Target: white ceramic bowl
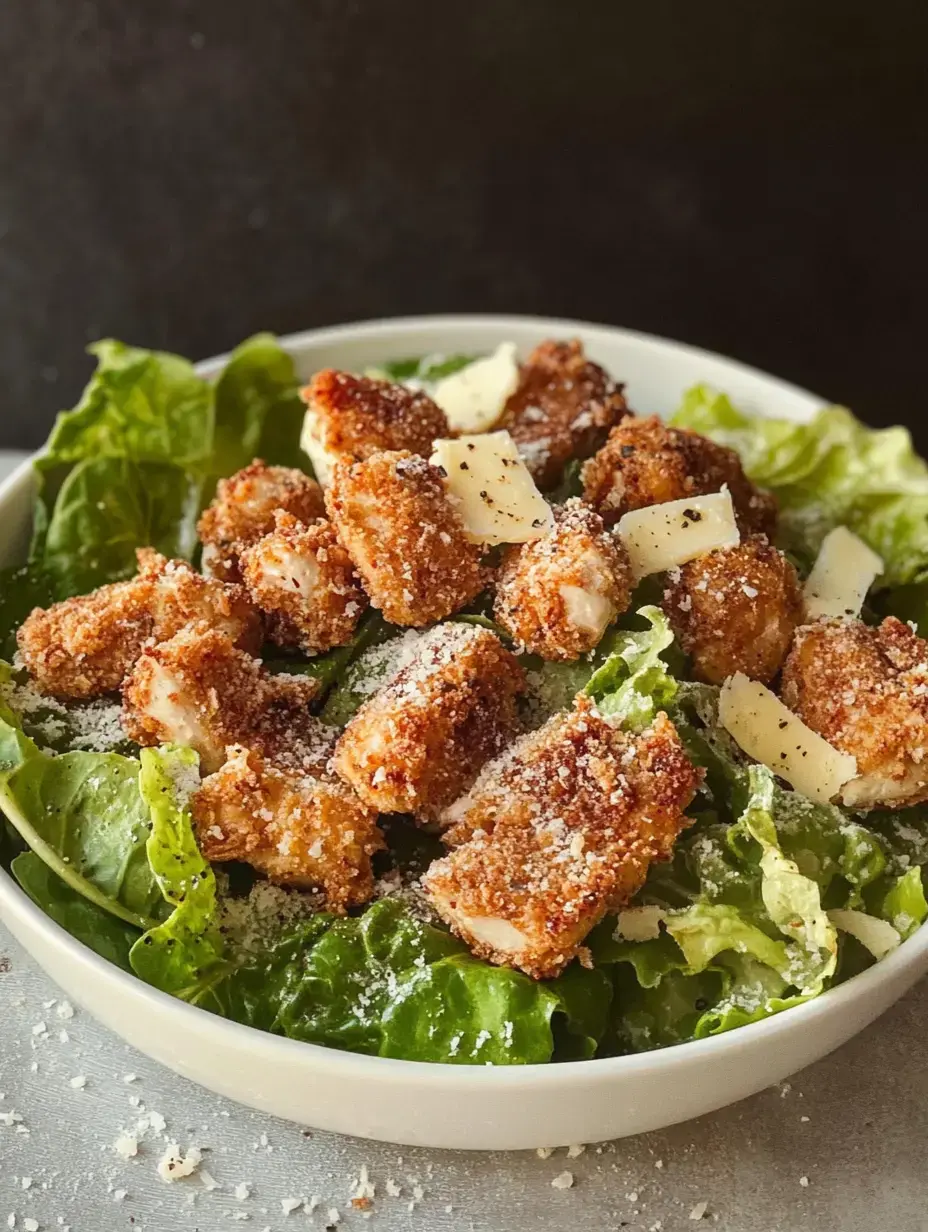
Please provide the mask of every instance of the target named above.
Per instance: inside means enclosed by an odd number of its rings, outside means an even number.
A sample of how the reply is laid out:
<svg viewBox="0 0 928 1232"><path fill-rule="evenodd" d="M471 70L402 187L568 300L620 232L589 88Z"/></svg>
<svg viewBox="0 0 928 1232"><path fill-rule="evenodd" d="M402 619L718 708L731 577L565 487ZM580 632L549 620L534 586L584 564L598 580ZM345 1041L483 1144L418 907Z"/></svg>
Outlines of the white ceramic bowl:
<svg viewBox="0 0 928 1232"><path fill-rule="evenodd" d="M921 930L881 963L810 1003L724 1035L649 1054L555 1065L489 1068L418 1063L361 1056L279 1038L216 1018L152 989L96 956L49 919L0 871L0 918L67 994L135 1047L191 1080L257 1109L313 1127L412 1145L472 1149L527 1148L604 1140L662 1127L712 1111L781 1080L839 1046L883 1012L928 970L928 927ZM639 412L671 413L685 387L703 380L729 393L744 407L798 419L807 418L822 402L802 390L729 360L693 348L620 329L542 318L464 316L391 320L303 333L284 340L305 376L324 365L357 368L402 356L431 352L486 351L502 340L514 340L524 352L545 336L579 336L592 356L627 383L631 405ZM14 561L25 540L30 516L31 475L27 464L0 488L0 561ZM222 359L202 364L204 374L216 370Z"/></svg>

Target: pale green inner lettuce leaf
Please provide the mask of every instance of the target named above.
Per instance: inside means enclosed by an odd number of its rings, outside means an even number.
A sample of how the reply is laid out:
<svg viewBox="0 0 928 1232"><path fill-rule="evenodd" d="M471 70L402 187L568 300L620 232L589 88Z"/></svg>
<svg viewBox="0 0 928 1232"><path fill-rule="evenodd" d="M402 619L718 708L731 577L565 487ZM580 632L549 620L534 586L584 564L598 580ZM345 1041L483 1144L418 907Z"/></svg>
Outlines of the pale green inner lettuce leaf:
<svg viewBox="0 0 928 1232"><path fill-rule="evenodd" d="M928 572L928 465L915 453L908 431L901 427L879 430L870 429L841 406L821 409L808 424L749 415L737 410L725 396L701 384L689 390L672 422L677 426L693 429L739 452L750 478L777 494L785 546L794 548L810 562L827 532L839 524L849 527L882 557L886 568L879 585L892 587L921 580Z"/></svg>
<svg viewBox="0 0 928 1232"><path fill-rule="evenodd" d="M145 852L149 813L138 791L138 761L113 753L74 752L54 757L40 751L32 740L24 735L14 714L0 702L0 809L31 850L72 890L100 908L139 928L149 927L157 918L161 900Z"/></svg>
<svg viewBox="0 0 928 1232"><path fill-rule="evenodd" d="M197 846L189 810L189 797L199 784L198 756L192 749L169 744L159 749L142 749L138 791L150 813L151 827L147 842L147 858L157 887L173 910L165 921L145 933L134 945L129 956L133 969L142 979L184 1000L199 1001L208 995L212 987L229 973L230 965L225 957L225 945L217 923L215 874Z"/></svg>

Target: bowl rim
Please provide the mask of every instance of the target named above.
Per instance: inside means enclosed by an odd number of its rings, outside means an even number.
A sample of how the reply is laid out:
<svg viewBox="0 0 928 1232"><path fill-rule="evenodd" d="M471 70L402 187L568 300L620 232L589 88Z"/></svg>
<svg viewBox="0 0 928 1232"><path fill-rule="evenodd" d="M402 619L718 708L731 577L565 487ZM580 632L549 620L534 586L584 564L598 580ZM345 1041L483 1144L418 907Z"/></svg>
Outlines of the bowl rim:
<svg viewBox="0 0 928 1232"><path fill-rule="evenodd" d="M556 1089L567 1083L597 1083L602 1079L688 1069L692 1063L775 1043L781 1038L842 1010L842 1006L925 962L928 951L928 924L867 970L797 1006L718 1035L643 1053L557 1063L550 1062L508 1066L481 1066L380 1057L282 1037L219 1017L142 982L85 946L43 912L4 869L0 867L0 901L25 929L42 932L44 943L64 950L69 960L109 986L115 996L126 997L155 1014L174 1015L180 1030L188 1023L194 1031L204 1025L204 1014L212 1018L212 1028L234 1047L261 1046L283 1062L307 1066L324 1065L332 1077L393 1085L399 1081L446 1090L479 1087L518 1090L528 1086ZM537 328L542 332L581 331L589 340L599 334L613 342L620 339L649 350L678 353L723 364L745 376L760 379L771 389L806 399L812 405L825 405L824 401L803 388L715 352L635 330L574 319L516 314L461 313L373 319L292 333L279 338L285 350L298 352L307 346L388 337L397 331L444 332L469 325L494 330ZM30 480L32 454L0 484L0 510ZM226 353L196 363L197 372L209 376L229 358Z"/></svg>

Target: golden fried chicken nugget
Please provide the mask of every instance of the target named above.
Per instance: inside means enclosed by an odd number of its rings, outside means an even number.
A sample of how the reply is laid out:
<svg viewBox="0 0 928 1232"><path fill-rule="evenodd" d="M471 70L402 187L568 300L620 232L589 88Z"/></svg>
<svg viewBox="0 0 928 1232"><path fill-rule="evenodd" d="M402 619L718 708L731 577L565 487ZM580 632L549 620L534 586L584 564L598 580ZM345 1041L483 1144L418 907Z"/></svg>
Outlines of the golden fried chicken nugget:
<svg viewBox="0 0 928 1232"><path fill-rule="evenodd" d="M449 804L471 785L483 764L498 753L517 732L517 695L525 689L524 675L516 659L490 630L465 624L445 624L424 634L411 660L361 708L343 732L335 752L334 767L368 804L382 812L409 813L424 822L434 821Z"/></svg>
<svg viewBox="0 0 928 1232"><path fill-rule="evenodd" d="M772 535L776 527L777 509L775 497L751 484L736 452L692 431L668 427L655 417L644 419L629 418L612 430L606 443L582 468L583 499L599 512L607 526L616 523L627 511L697 495L707 495L728 486L740 528L746 533L757 532Z"/></svg>
<svg viewBox="0 0 928 1232"><path fill-rule="evenodd" d="M342 460L336 464L326 496L327 511L371 601L392 624L418 627L443 619L466 605L484 588L487 579L480 563L480 548L469 541L460 518L446 495L440 470L410 451L376 452L361 462Z"/></svg>
<svg viewBox="0 0 928 1232"><path fill-rule="evenodd" d="M714 684L719 684L738 671L764 684L772 680L783 664L795 631L805 618L802 588L792 563L762 535L751 535L734 546L708 553L669 572L662 604L683 650L691 657L696 678Z"/></svg>
<svg viewBox="0 0 928 1232"><path fill-rule="evenodd" d="M288 513L279 510L275 516L275 530L241 551L240 562L245 587L254 603L265 614L268 637L279 646L299 648L310 655L349 643L368 601L349 557L339 540L331 523L323 518L307 526Z"/></svg>
<svg viewBox="0 0 928 1232"><path fill-rule="evenodd" d="M547 660L574 660L597 645L606 629L629 604L633 582L629 559L623 544L605 528L599 515L575 498L554 509L555 530L542 538L506 549L497 573L493 616L522 648Z"/></svg>
<svg viewBox="0 0 928 1232"><path fill-rule="evenodd" d="M223 764L227 745L244 744L270 755L322 737L322 725L310 715L308 707L318 691L318 682L309 677L268 674L257 660L235 646L226 634L205 624L187 626L169 640L151 647L141 656L123 686L124 726L129 737L145 747L171 741L192 747L198 752L203 770L213 772Z"/></svg>
<svg viewBox="0 0 928 1232"><path fill-rule="evenodd" d="M46 609L35 608L18 631L17 640L22 660L42 691L58 697L88 698L117 690L147 644L169 638L191 621L204 620L227 633L243 647L257 649L261 641L261 620L242 588L202 577L185 562L169 560L148 547L138 551L139 574L133 579L100 587L88 595L73 597Z"/></svg>
<svg viewBox="0 0 928 1232"><path fill-rule="evenodd" d="M384 846L375 811L363 804L351 788L320 765L296 769L243 746L232 746L224 766L208 776L191 799L191 809L203 856L212 861L242 860L267 875L271 881L290 886L322 889L327 909L338 912L367 902L373 892L372 855Z"/></svg>
<svg viewBox="0 0 928 1232"><path fill-rule="evenodd" d="M214 499L198 521L197 532L203 544L202 564L205 572L227 581L239 581L239 555L241 549L273 531L275 513L281 509L307 524L325 515L322 491L318 483L299 469L280 466L270 466L256 458L251 464L230 477L219 481Z"/></svg>
<svg viewBox="0 0 928 1232"><path fill-rule="evenodd" d="M459 845L447 856L432 863L422 881L435 910L479 957L520 969L536 979L554 976L576 955L586 934L606 913L626 903L642 885L652 861L669 859L676 839L688 822L684 814L702 775L688 760L673 724L663 713L639 737L622 731L601 715L589 698L580 695L571 711L557 714L539 730L521 738L496 761L487 766L470 792L446 812L445 819L455 823L445 838Z"/></svg>
<svg viewBox="0 0 928 1232"><path fill-rule="evenodd" d="M877 627L869 627L857 620L821 620L800 628L782 672L782 699L805 723L836 748L856 758L858 775L842 788L839 801L854 809L905 807L928 799L928 645L908 625L890 616Z"/></svg>
<svg viewBox="0 0 928 1232"><path fill-rule="evenodd" d="M329 483L332 467L340 457L362 460L379 451L407 451L426 457L431 455L433 441L450 435L447 419L439 406L424 392L411 390L404 385L327 368L316 374L301 395L307 407L302 443L312 460L318 477L323 484Z"/></svg>
<svg viewBox="0 0 928 1232"><path fill-rule="evenodd" d="M621 388L600 366L588 360L580 340L563 341L547 340L535 348L521 368L519 384L506 403L500 427L508 429L530 471L540 487L549 487L557 482L565 465L570 459L587 457L599 447L609 429L629 413Z"/></svg>

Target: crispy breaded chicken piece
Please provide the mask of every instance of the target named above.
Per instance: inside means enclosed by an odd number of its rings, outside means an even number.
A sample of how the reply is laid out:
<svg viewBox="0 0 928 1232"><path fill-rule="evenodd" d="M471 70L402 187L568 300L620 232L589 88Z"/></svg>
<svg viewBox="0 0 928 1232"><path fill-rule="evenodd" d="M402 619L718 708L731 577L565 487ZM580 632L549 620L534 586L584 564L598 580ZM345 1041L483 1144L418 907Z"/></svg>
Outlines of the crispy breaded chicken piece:
<svg viewBox="0 0 928 1232"><path fill-rule="evenodd" d="M312 478L296 468L268 465L256 457L251 464L230 477L219 481L214 499L200 517L197 532L203 544L202 564L204 572L227 581L239 581L239 555L241 549L273 531L275 513L281 509L307 524L324 515L324 503L320 486Z"/></svg>
<svg viewBox="0 0 928 1232"><path fill-rule="evenodd" d="M437 912L477 955L498 964L516 967L537 979L555 976L576 955L586 934L606 913L626 903L643 884L651 861L669 859L676 837L689 822L683 814L702 776L687 758L672 722L662 713L640 737L625 733L600 715L591 699L580 695L571 711L555 715L544 727L524 737L484 770L473 789L445 815L456 823L445 838L459 844L451 854L433 863L422 880L428 897Z"/></svg>
<svg viewBox="0 0 928 1232"><path fill-rule="evenodd" d="M336 464L326 496L327 511L371 601L392 624L419 627L442 619L461 609L485 587L486 575L480 564L480 548L469 541L460 518L446 494L440 470L410 451L377 452L360 462L340 461Z"/></svg>
<svg viewBox="0 0 928 1232"><path fill-rule="evenodd" d="M375 811L363 804L350 787L325 769L323 758L309 759L305 766L271 758L254 749L233 745L223 766L207 777L192 798L191 807L201 851L211 861L242 860L264 873L274 882L304 888L322 888L327 909L338 912L366 902L373 893L372 855L384 846Z"/></svg>
<svg viewBox="0 0 928 1232"><path fill-rule="evenodd" d="M361 708L339 737L333 766L367 803L382 812L409 813L424 822L434 821L446 807L472 784L483 764L496 755L517 732L516 698L525 688L524 674L516 659L490 630L465 624L445 624L424 634L411 661Z"/></svg>
<svg viewBox="0 0 928 1232"><path fill-rule="evenodd" d="M508 430L539 487L549 487L557 482L565 465L570 459L587 457L599 447L608 431L629 412L621 388L600 366L588 360L580 340L562 341L546 340L534 349L521 369L518 386L506 403L500 426Z"/></svg>
<svg viewBox="0 0 928 1232"><path fill-rule="evenodd" d="M691 657L696 678L718 685L737 671L765 684L777 674L788 652L793 634L804 618L802 587L792 563L762 535L751 535L732 547L710 552L669 572L662 604L683 650Z"/></svg>
<svg viewBox="0 0 928 1232"><path fill-rule="evenodd" d="M275 516L275 530L241 551L240 562L244 585L252 601L265 613L268 637L279 646L299 648L310 655L349 643L368 601L348 555L338 539L332 524L323 518L307 526L286 512L278 511Z"/></svg>
<svg viewBox="0 0 928 1232"><path fill-rule="evenodd" d="M600 513L607 525L615 523L627 511L692 496L714 493L727 484L742 533L758 532L772 535L776 527L777 508L774 496L755 487L745 474L737 453L693 431L668 427L655 417L644 419L629 418L612 430L606 443L582 468L583 499Z"/></svg>
<svg viewBox="0 0 928 1232"><path fill-rule="evenodd" d="M172 638L148 649L137 661L123 688L125 730L131 739L144 746L173 741L196 749L206 772L214 772L224 763L226 746L243 743L268 755L299 740L311 742L320 726L307 709L318 691L318 684L313 678L266 673L259 661L235 646L226 634L205 624L187 626Z"/></svg>
<svg viewBox="0 0 928 1232"><path fill-rule="evenodd" d="M877 627L869 627L857 620L821 620L800 629L783 669L782 699L804 722L836 748L857 758L858 775L842 788L839 801L854 809L905 807L928 799L928 644L899 619L889 616Z"/></svg>
<svg viewBox="0 0 928 1232"><path fill-rule="evenodd" d="M494 612L495 620L526 650L548 660L574 660L597 645L608 625L629 605L632 587L632 574L628 555L620 540L607 532L599 515L576 498L554 509L555 529L543 538L506 549L497 573Z"/></svg>
<svg viewBox="0 0 928 1232"><path fill-rule="evenodd" d="M57 697L88 698L117 690L147 644L169 638L192 621L204 620L247 649L257 649L261 641L261 619L241 587L202 577L185 562L169 560L150 548L138 550L139 574L128 581L105 585L87 595L70 598L47 609L35 608L18 631L17 640L23 661L41 690Z"/></svg>
<svg viewBox="0 0 928 1232"><path fill-rule="evenodd" d="M447 419L439 406L424 392L411 390L400 384L327 368L316 374L301 395L307 407L302 442L312 461L320 482L328 484L334 464L341 456L362 461L378 451L408 451L426 457L431 456L433 441L450 435Z"/></svg>

